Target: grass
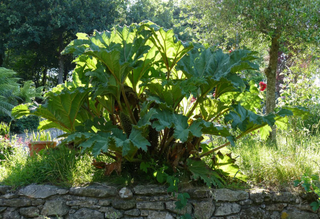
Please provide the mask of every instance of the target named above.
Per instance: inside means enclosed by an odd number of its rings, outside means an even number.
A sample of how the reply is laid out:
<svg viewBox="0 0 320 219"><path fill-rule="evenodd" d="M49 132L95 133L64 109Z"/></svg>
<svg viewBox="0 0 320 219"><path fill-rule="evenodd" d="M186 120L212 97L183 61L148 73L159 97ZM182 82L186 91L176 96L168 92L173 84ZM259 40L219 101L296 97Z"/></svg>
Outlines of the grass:
<svg viewBox="0 0 320 219"><path fill-rule="evenodd" d="M249 137L238 142L237 146L231 149L231 150L237 158L237 163L244 174L248 176L248 183L255 186L269 187L275 189L282 189L292 187L294 180L299 179L304 174L310 175L315 174L319 175L320 167L320 135L314 136L303 133L278 132L277 145L272 145L265 141L261 141L253 137Z"/></svg>
<svg viewBox="0 0 320 219"><path fill-rule="evenodd" d="M320 135L309 135L305 133L297 133L283 132L278 134L277 146L271 145L255 136L250 136L238 141L236 147L229 147L232 153L232 157L237 159L236 163L240 168L241 172L246 175L248 179L247 184L243 184L236 180L228 180L227 188L240 189L245 188L249 185L275 189L283 189L289 187L293 187L293 181L300 178L303 174L311 175L320 173ZM122 174L122 176L108 177L104 176L104 171L97 169L91 165L94 158L87 154L82 154L76 150L72 150L64 146L58 146L60 148L44 151L39 155L31 157L18 146L13 155L8 155L6 160L0 164L0 184L9 185L16 187L24 186L33 183L49 183L64 186L79 186L94 182L98 182L107 181L111 184L118 184L124 185L132 183L134 176L130 175ZM145 176L144 180L149 182L153 180ZM103 158L97 158L98 162ZM140 175L136 178L143 178ZM111 161L104 160L106 163Z"/></svg>
<svg viewBox="0 0 320 219"><path fill-rule="evenodd" d="M91 182L100 180L104 177L102 172L97 170L91 165L93 157L87 154L81 154L76 150L72 150L64 146L60 146L59 148L44 150L38 155L30 157L27 152L21 148L17 148L14 154L7 157L7 161L0 166L0 184L8 185L16 187L24 186L33 183L50 183L63 186L80 186Z"/></svg>

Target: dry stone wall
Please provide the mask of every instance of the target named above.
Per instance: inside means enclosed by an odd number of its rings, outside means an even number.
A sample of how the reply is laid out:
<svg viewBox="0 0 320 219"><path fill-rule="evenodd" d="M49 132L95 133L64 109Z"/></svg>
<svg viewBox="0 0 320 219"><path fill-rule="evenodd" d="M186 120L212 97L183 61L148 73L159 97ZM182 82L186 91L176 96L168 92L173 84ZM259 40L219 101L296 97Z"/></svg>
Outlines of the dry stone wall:
<svg viewBox="0 0 320 219"><path fill-rule="evenodd" d="M313 212L309 205L310 199L309 195L303 194L293 194L289 192L272 192L265 190L261 190L235 191L227 189L192 188L186 189L180 192L188 192L191 197L184 209L180 210L175 209L175 199L172 195L167 193L166 187L155 185L141 185L130 188L126 187L120 189L116 187L99 184L85 187L75 187L67 189L49 185L30 185L14 191L11 187L5 186L0 186L0 219L22 219L31 218L36 219L45 218L56 219L60 218L73 219L116 219L120 218L127 219L171 219L180 218L182 214L189 213L193 218L200 219L272 219L319 219L320 212Z"/></svg>

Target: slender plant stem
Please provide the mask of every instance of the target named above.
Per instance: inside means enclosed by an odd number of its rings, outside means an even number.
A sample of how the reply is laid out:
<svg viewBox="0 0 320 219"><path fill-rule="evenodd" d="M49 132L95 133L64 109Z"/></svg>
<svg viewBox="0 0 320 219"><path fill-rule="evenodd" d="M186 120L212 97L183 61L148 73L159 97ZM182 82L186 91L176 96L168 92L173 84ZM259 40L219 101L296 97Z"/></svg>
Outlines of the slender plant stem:
<svg viewBox="0 0 320 219"><path fill-rule="evenodd" d="M125 104L127 108L132 121L134 124L135 126L137 123L137 122L133 114L129 103L125 93L123 85L121 85L121 89L122 95L124 99Z"/></svg>

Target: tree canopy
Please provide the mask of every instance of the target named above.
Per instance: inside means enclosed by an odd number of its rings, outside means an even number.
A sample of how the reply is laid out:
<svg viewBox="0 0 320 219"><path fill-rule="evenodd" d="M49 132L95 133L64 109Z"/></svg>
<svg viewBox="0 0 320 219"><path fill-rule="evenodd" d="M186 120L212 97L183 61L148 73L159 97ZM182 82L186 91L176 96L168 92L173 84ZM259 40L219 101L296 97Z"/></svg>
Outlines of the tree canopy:
<svg viewBox="0 0 320 219"><path fill-rule="evenodd" d="M59 82L61 83L63 79L71 68L64 66L66 59L59 54L69 42L76 37L76 32L83 32L90 33L94 30L104 30L111 26L118 15L117 7L121 4L121 0L114 0L110 1L102 0L88 0L84 1L80 0L70 1L52 1L48 0L42 1L33 1L29 0L23 1L13 1L5 0L0 2L0 38L0 64L3 63L5 51L11 50L12 53L20 55L28 55L28 59L35 59L28 67L38 66L33 70L44 73L50 68L59 68ZM69 63L72 59L68 58ZM45 75L41 76L45 79Z"/></svg>
<svg viewBox="0 0 320 219"><path fill-rule="evenodd" d="M249 39L259 43L266 42L269 48L269 53L268 64L264 71L268 84L266 102L266 112L271 113L275 107L275 99L276 73L278 69L278 57L281 46L288 48L293 45L298 45L302 43L313 43L317 44L320 38L318 31L319 18L319 14L318 10L320 1L302 0L266 0L262 1L248 0L227 0L221 1L193 0L194 6L203 13L203 18L201 21L203 27L207 28L206 35L211 42L217 42L220 36L225 36L226 38L241 39Z"/></svg>

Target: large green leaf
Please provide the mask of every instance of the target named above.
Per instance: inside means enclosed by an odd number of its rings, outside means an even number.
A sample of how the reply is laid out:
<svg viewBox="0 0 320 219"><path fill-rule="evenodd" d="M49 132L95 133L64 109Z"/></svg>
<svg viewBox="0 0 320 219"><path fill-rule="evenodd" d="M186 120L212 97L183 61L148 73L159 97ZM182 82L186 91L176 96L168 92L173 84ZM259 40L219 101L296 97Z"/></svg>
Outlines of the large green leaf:
<svg viewBox="0 0 320 219"><path fill-rule="evenodd" d="M180 142L185 142L187 141L189 137L193 136L200 137L202 134L202 123L198 121L193 122L190 126L188 123L188 119L186 116L165 110L166 111L157 110L157 114L153 114L152 118L157 120L152 123L152 127L156 129L158 131L160 131L166 128L170 128L173 127L174 129L173 137L182 141Z"/></svg>
<svg viewBox="0 0 320 219"><path fill-rule="evenodd" d="M17 119L23 117L21 116L25 116L30 115L29 105L31 104L22 104L20 105L19 105L13 108L11 114L13 117L13 118Z"/></svg>
<svg viewBox="0 0 320 219"><path fill-rule="evenodd" d="M30 109L25 105L20 105L13 109L13 115L18 118L24 115L30 115L28 114L39 116L46 119L50 122L43 128L57 128L70 133L76 131L76 126L80 121L78 116L81 109L82 104L88 95L88 91L83 88L78 88L73 90L69 90L65 88L60 92L48 92L45 104L41 105L34 109Z"/></svg>
<svg viewBox="0 0 320 219"><path fill-rule="evenodd" d="M243 132L241 133L247 133L255 130L266 125L273 126L275 122L275 116L274 114L270 114L266 116L261 116L256 114L251 111L246 109L239 104L234 106L233 105L233 110L229 112L229 114L225 116L225 121L226 123L231 122L231 125L233 129L241 129L239 130Z"/></svg>
<svg viewBox="0 0 320 219"><path fill-rule="evenodd" d="M200 178L201 179L205 182L208 187L212 187L213 186L218 187L222 187L225 182L224 181L219 175L217 172L211 169L206 165L204 161L200 160L187 159L187 165L189 170L193 175L192 174L192 178L196 180Z"/></svg>
<svg viewBox="0 0 320 219"><path fill-rule="evenodd" d="M177 139L179 139L183 142L186 142L190 136L192 136L201 137L202 133L202 129L201 122L197 121L194 121L189 127L188 122L188 118L184 116L177 114L176 114L174 122L174 132L173 136Z"/></svg>
<svg viewBox="0 0 320 219"><path fill-rule="evenodd" d="M101 33L95 32L93 36L89 37L80 36L81 38L70 43L65 50L64 53L74 53L74 55L87 55L95 58L107 68L107 73L111 74L116 79L117 83L122 84L124 83L130 71L145 64L139 60L149 51L150 47L145 44L151 33L146 31L139 32L139 26L135 25L130 25L132 26L116 27L110 32L106 31ZM132 78L135 78L134 83L136 85L138 79L147 71L137 72L138 76L132 74ZM91 66L92 71L95 71L95 66ZM77 47L83 48L80 51Z"/></svg>
<svg viewBox="0 0 320 219"><path fill-rule="evenodd" d="M147 151L147 146L150 146L150 142L143 136L142 131L137 129L133 128L131 134L130 132L129 138L130 142L138 149L142 149L143 151Z"/></svg>
<svg viewBox="0 0 320 219"><path fill-rule="evenodd" d="M144 77L147 78L149 77L148 73L153 70L150 68L154 68L153 65L158 52L156 47L152 47L146 54L142 59L141 57L140 61L143 63L136 68L135 68L129 73L128 78L129 79L133 89L136 90L138 85L139 85L140 80Z"/></svg>
<svg viewBox="0 0 320 219"><path fill-rule="evenodd" d="M144 129L148 127L148 126L152 124L151 123L150 121L152 117L156 114L157 114L157 113L156 109L152 108L149 111L144 113L145 112L140 113L141 118L140 119L135 127L138 129Z"/></svg>
<svg viewBox="0 0 320 219"><path fill-rule="evenodd" d="M228 123L230 122L233 129L238 129L242 132L240 136L239 137L263 127L267 125L271 127L275 124L276 120L282 120L282 118L293 115L293 114L290 110L286 109L282 109L278 112L274 114L272 113L268 115L264 116L258 115L249 110L246 109L239 104L234 106L233 105L233 110L229 112L229 114L225 116L225 122ZM264 135L266 135L265 133L268 129L266 128L262 131L264 131Z"/></svg>
<svg viewBox="0 0 320 219"><path fill-rule="evenodd" d="M222 151L218 151L216 157L215 155L216 168L222 171L224 175L246 181L247 179L248 178L239 171L239 167L236 163L236 159L235 159L231 157L231 153L228 153L224 154L220 152Z"/></svg>
<svg viewBox="0 0 320 219"><path fill-rule="evenodd" d="M228 128L222 125L213 123L211 122L201 121L203 127L202 130L203 134L213 135L218 136L224 137L230 142L232 146L235 146L235 140L234 136L230 133Z"/></svg>
<svg viewBox="0 0 320 219"><path fill-rule="evenodd" d="M81 147L83 151L90 150L95 157L99 155L101 151L106 152L112 151L112 153L116 152L122 154L125 158L129 160L133 158L136 152L140 149L147 151L147 146L151 145L143 135L141 130L133 128L128 139L125 134L119 129L114 127L110 122L104 125L107 126L104 128L100 127L105 131L100 131L96 133L82 132L77 132L68 136L65 140L66 142L75 141L80 141L79 147Z"/></svg>
<svg viewBox="0 0 320 219"><path fill-rule="evenodd" d="M207 98L205 99L199 103L200 107L200 111L204 120L206 121L210 121L212 119L216 119L214 118L218 117L229 109L229 106L217 99Z"/></svg>
<svg viewBox="0 0 320 219"><path fill-rule="evenodd" d="M110 141L110 136L112 136L108 133L96 133L98 134L93 134L92 136L82 143L79 146L83 148L83 151L89 148L92 148L92 154L96 157L102 152L100 151L108 152Z"/></svg>
<svg viewBox="0 0 320 219"><path fill-rule="evenodd" d="M220 50L214 51L210 48L206 49L202 48L195 48L194 50L190 51L187 55L183 57L177 65L177 69L182 71L186 76L188 80L193 80L192 77L199 78L203 78L207 81L200 86L202 96L206 95L210 91L215 88L217 97L226 92L235 91L244 91L245 85L242 79L235 73L242 71L242 70L257 69L257 66L250 61L255 59L251 52L245 50L236 52L234 55L225 54Z"/></svg>
<svg viewBox="0 0 320 219"><path fill-rule="evenodd" d="M162 86L161 84L151 83L150 83L145 86L149 89L147 91L148 97L149 95L148 100L153 101L154 101L158 104L160 104L164 107L168 107L170 109L175 109L181 101L185 96L182 92L181 88L178 84L174 84L169 86Z"/></svg>
<svg viewBox="0 0 320 219"><path fill-rule="evenodd" d="M157 48L160 53L162 60L165 64L166 68L168 72L166 73L170 74L171 71L179 60L188 52L194 47L191 43L187 43L185 44L178 40L175 35L173 30L172 29L168 30L163 30L165 29L157 27L152 23L146 23L145 26L148 29L153 33L151 38L149 39L152 41L153 45L157 47Z"/></svg>

